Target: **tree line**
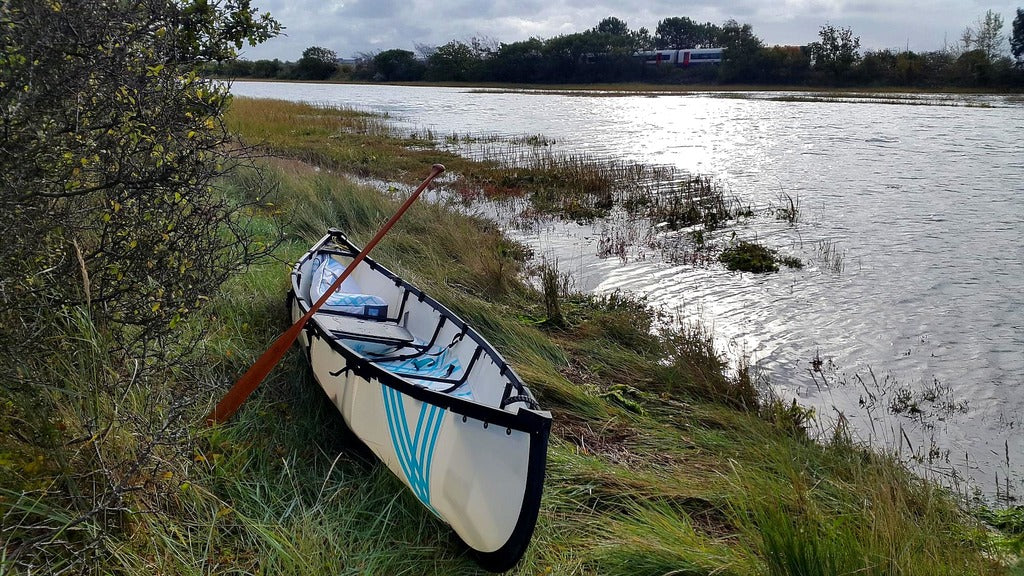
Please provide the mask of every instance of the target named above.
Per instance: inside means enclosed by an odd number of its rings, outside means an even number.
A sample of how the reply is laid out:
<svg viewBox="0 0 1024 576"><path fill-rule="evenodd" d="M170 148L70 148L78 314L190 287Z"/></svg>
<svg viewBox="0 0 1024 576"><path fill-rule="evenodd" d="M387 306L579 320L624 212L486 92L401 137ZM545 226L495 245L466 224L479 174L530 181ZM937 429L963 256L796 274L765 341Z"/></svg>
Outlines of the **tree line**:
<svg viewBox="0 0 1024 576"><path fill-rule="evenodd" d="M722 25L696 22L686 16L662 19L653 33L646 28L630 29L626 22L612 15L585 32L505 43L486 38L457 39L437 47L416 45L416 51L391 49L341 62L332 50L316 46L308 48L297 62L239 60L208 66L207 73L218 76L278 79L400 82L597 83L636 82L657 83L714 83L725 84L948 87L1024 87L1024 9L1018 9L1009 34L1003 32L1003 17L991 10L965 29L956 43L941 50L926 52L887 49L861 52L859 39L850 28L822 25L816 41L804 46L768 46L755 35L751 26L731 19ZM721 64L683 67L645 64L637 55L645 50L723 47L724 52Z"/></svg>

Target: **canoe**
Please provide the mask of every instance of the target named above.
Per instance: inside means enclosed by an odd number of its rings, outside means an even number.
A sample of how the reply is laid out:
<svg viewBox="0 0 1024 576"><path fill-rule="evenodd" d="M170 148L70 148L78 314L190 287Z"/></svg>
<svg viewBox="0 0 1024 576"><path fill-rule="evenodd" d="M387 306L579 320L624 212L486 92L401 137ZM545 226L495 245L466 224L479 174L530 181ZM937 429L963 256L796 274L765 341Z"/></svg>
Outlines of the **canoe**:
<svg viewBox="0 0 1024 576"><path fill-rule="evenodd" d="M363 260L307 324L298 340L310 363L314 377L344 417L346 424L409 489L430 512L449 524L484 569L500 572L515 566L529 544L538 515L544 478L551 417L500 354L473 328L440 303L370 258ZM292 270L289 307L293 322L299 320L360 251L341 232L333 228L301 258Z"/></svg>

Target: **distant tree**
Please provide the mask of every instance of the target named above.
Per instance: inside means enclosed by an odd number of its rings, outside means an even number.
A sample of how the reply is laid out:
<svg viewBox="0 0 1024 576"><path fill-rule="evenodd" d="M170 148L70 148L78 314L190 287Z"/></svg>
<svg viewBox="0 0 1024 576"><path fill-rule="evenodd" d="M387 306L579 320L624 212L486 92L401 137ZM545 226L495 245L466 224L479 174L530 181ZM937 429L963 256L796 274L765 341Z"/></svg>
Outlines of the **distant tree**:
<svg viewBox="0 0 1024 576"><path fill-rule="evenodd" d="M494 55L487 63L488 79L503 82L536 82L544 80L542 73L544 42L538 38L530 38L529 40L500 45Z"/></svg>
<svg viewBox="0 0 1024 576"><path fill-rule="evenodd" d="M468 44L472 50L475 57L479 60L485 60L489 58L498 50L500 43L495 38L484 35L482 36L474 36L469 39Z"/></svg>
<svg viewBox="0 0 1024 576"><path fill-rule="evenodd" d="M714 47L720 32L719 27L711 23L699 24L687 17L673 17L660 20L655 33L655 43L658 48L673 49Z"/></svg>
<svg viewBox="0 0 1024 576"><path fill-rule="evenodd" d="M837 28L831 25L826 25L821 27L819 34L820 41L811 44L811 52L815 69L823 72L827 80L838 81L846 78L860 58L858 51L860 46L860 38L853 36L851 28Z"/></svg>
<svg viewBox="0 0 1024 576"><path fill-rule="evenodd" d="M761 69L760 58L764 43L753 33L752 27L748 24L740 25L736 20L729 20L722 27L719 36L718 43L720 47L724 48L723 61L720 73L720 80L724 82L754 82L761 81L757 77Z"/></svg>
<svg viewBox="0 0 1024 576"><path fill-rule="evenodd" d="M951 74L948 79L956 83L968 86L985 86L991 84L995 78L995 68L991 59L981 48L963 52L956 60L951 70Z"/></svg>
<svg viewBox="0 0 1024 576"><path fill-rule="evenodd" d="M774 46L762 50L760 56L761 63L760 82L771 84L802 84L806 82L811 68L811 57L809 48L794 46Z"/></svg>
<svg viewBox="0 0 1024 576"><path fill-rule="evenodd" d="M628 36L630 31L626 22L614 16L609 16L601 21L595 28L594 30L599 33L617 36Z"/></svg>
<svg viewBox="0 0 1024 576"><path fill-rule="evenodd" d="M415 42L414 41L414 46L415 52L423 62L429 59L437 49L436 47L431 45Z"/></svg>
<svg viewBox="0 0 1024 576"><path fill-rule="evenodd" d="M659 21L655 33L655 40L657 48L662 49L677 49L694 47L696 41L697 31L696 32L697 25L689 17L671 17Z"/></svg>
<svg viewBox="0 0 1024 576"><path fill-rule="evenodd" d="M467 81L476 79L476 74L482 59L472 45L459 41L452 41L442 46L438 47L428 60L427 65L426 77L432 80L443 81Z"/></svg>
<svg viewBox="0 0 1024 576"><path fill-rule="evenodd" d="M1012 23L1012 34L1010 40L1011 51L1016 61L1017 68L1024 68L1024 8L1018 8L1016 12L1016 16Z"/></svg>
<svg viewBox="0 0 1024 576"><path fill-rule="evenodd" d="M253 63L248 61L235 59L216 63L211 71L217 76L228 78L239 78L253 76Z"/></svg>
<svg viewBox="0 0 1024 576"><path fill-rule="evenodd" d="M1002 32L1004 22L1001 15L989 9L985 15L976 22L973 37L973 48L981 50L990 61L994 61L1001 55L1005 54L1004 49L1006 37Z"/></svg>
<svg viewBox="0 0 1024 576"><path fill-rule="evenodd" d="M632 32L631 33L633 44L636 50L652 50L655 46L655 41L649 30L645 27L642 27L637 30Z"/></svg>
<svg viewBox="0 0 1024 576"><path fill-rule="evenodd" d="M303 51L302 56L303 59L310 59L325 63L336 63L338 58L335 51L323 47L315 46L311 46Z"/></svg>
<svg viewBox="0 0 1024 576"><path fill-rule="evenodd" d="M974 35L975 33L972 27L967 26L961 33L958 45L952 50L953 56L957 57L973 49L974 41Z"/></svg>
<svg viewBox="0 0 1024 576"><path fill-rule="evenodd" d="M710 22L707 22L698 26L697 45L694 47L701 48L706 48L719 47L718 45L722 30L720 27Z"/></svg>
<svg viewBox="0 0 1024 576"><path fill-rule="evenodd" d="M333 51L326 48L316 46L312 46L303 51L302 56L297 63L293 71L294 76L298 79L307 80L323 80L328 78L337 71L337 54Z"/></svg>
<svg viewBox="0 0 1024 576"><path fill-rule="evenodd" d="M946 49L917 54L917 60L919 60L920 69L921 83L927 85L944 85L950 82L951 71L956 62L956 56L950 50Z"/></svg>
<svg viewBox="0 0 1024 576"><path fill-rule="evenodd" d="M420 80L424 75L425 65L416 59L413 52L399 49L383 51L373 57L373 61L376 71L380 76L382 80L391 81L409 81Z"/></svg>
<svg viewBox="0 0 1024 576"><path fill-rule="evenodd" d="M614 17L610 17L605 19L594 28L578 35L583 45L587 45L590 52L591 59L612 54L622 54L627 53L631 55L637 50L637 36L629 30L626 22Z"/></svg>
<svg viewBox="0 0 1024 576"><path fill-rule="evenodd" d="M898 52L886 49L868 52L863 56L857 69L857 76L860 82L867 84L895 86L912 86L925 84L929 80L926 76L927 61L922 55L909 51Z"/></svg>
<svg viewBox="0 0 1024 576"><path fill-rule="evenodd" d="M252 76L259 78L274 78L278 76L282 69L282 62L278 59L272 60L258 60L252 63Z"/></svg>
<svg viewBox="0 0 1024 576"><path fill-rule="evenodd" d="M591 61L596 54L606 50L608 36L590 31L585 33L577 33L558 36L547 40L544 44L543 56L544 62L544 77L546 81L561 82L575 81L584 82L592 81L592 77L588 77L589 68L593 68Z"/></svg>

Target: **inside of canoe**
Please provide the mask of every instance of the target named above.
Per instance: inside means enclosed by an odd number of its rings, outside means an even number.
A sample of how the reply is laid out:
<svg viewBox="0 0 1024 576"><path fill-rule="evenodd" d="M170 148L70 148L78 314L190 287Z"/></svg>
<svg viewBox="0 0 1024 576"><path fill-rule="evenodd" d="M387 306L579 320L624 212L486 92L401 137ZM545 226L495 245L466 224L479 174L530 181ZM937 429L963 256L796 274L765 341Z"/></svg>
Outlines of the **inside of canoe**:
<svg viewBox="0 0 1024 576"><path fill-rule="evenodd" d="M521 407L539 408L533 397L517 378L511 379L510 371L501 358L477 334L467 338L470 328L416 289L387 273L374 263L365 260L343 283L336 298L333 294L326 305L313 318L325 333L365 360L418 386L460 398L514 412ZM308 305L318 298L355 256L356 252L328 243L312 252L296 267L298 295ZM363 308L360 302L370 303Z"/></svg>

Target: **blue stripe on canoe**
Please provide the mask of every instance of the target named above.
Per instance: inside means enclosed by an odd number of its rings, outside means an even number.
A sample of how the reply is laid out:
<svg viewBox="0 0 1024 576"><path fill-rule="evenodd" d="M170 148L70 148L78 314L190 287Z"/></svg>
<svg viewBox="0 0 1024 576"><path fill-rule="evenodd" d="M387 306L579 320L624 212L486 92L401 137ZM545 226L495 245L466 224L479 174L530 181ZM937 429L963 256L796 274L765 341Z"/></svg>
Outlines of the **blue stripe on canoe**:
<svg viewBox="0 0 1024 576"><path fill-rule="evenodd" d="M421 402L415 432L410 434L409 425L401 393L387 386L381 386L385 410L390 434L397 458L408 483L419 500L433 512L437 513L430 503L430 472L434 451L445 411L439 407Z"/></svg>

